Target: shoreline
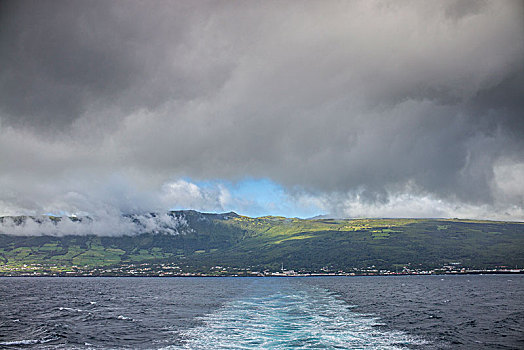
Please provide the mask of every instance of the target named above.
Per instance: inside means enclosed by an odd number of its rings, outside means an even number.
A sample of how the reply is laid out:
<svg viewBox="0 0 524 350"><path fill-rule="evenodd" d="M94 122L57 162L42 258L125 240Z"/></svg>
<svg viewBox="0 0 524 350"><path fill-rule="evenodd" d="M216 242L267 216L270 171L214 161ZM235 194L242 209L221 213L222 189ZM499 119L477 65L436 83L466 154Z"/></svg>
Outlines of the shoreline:
<svg viewBox="0 0 524 350"><path fill-rule="evenodd" d="M0 275L0 278L65 278L69 277L78 278L132 278L136 277L141 278L211 278L237 277L239 278L274 277L362 277L386 277L391 276L395 277L402 276L446 276L469 275L519 275L524 274L524 269L512 270L475 270L463 272L426 273L359 273L323 273L291 274L279 273L257 274L230 274L216 275L201 273L188 273L168 275L162 274L71 274L38 274Z"/></svg>

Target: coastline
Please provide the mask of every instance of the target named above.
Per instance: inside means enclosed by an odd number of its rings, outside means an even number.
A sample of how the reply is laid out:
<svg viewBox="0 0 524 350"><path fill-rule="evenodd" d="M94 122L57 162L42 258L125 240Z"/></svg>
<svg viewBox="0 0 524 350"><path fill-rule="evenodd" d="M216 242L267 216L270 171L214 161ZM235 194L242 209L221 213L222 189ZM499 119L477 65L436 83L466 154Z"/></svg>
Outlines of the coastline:
<svg viewBox="0 0 524 350"><path fill-rule="evenodd" d="M69 277L79 278L83 277L102 278L132 277L155 278L161 278L202 277L207 278L212 277L235 277L242 278L265 277L350 277L379 276L446 276L469 275L517 275L524 274L524 269L509 269L507 270L473 270L445 272L418 273L414 272L410 273L315 273L255 273L233 274L188 273L168 274L159 273L143 274L112 274L90 273L44 273L30 274L26 273L14 274L0 274L0 278L19 278L60 277L58 278Z"/></svg>

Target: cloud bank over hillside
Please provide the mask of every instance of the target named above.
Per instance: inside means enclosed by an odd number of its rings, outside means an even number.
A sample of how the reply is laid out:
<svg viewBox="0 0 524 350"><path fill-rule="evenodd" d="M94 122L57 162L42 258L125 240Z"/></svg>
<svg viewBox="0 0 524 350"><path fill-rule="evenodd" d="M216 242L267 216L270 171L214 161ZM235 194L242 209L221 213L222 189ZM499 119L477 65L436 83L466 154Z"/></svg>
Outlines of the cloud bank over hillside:
<svg viewBox="0 0 524 350"><path fill-rule="evenodd" d="M168 213L156 213L128 215L124 216L120 215L108 215L105 212L104 215L98 215L93 218L88 216L78 217L22 216L14 217L12 216L0 217L0 233L4 234L24 236L44 235L49 236L80 235L88 235L111 236L133 235L145 233L162 234L173 235L184 234L192 231L188 224L184 214Z"/></svg>
<svg viewBox="0 0 524 350"><path fill-rule="evenodd" d="M524 17L524 5L518 1L441 1L255 2L89 1L3 1L0 10L0 214L93 213L123 213L184 208L212 211L236 210L243 213L284 210L291 214L307 207L336 216L458 216L524 220ZM282 190L272 203L239 195L230 188L246 179L265 179Z"/></svg>

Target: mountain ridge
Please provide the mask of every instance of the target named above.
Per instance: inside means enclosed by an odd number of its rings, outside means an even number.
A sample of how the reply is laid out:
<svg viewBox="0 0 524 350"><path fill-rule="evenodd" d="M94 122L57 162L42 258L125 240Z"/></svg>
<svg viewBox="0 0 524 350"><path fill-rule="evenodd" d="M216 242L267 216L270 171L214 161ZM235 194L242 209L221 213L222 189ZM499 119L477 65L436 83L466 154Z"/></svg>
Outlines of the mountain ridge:
<svg viewBox="0 0 524 350"><path fill-rule="evenodd" d="M498 266L524 266L524 223L480 220L438 219L304 219L269 216L254 218L232 213L203 213L193 210L184 210L161 213L128 214L106 226L91 219L70 217L66 220L49 217L40 224L30 216L0 217L0 274L18 273L31 266L37 270L70 271L74 266L91 269L137 264L168 264L192 271L209 271L214 266L226 266L231 268L279 271L282 264L293 270L319 271L326 268L335 270L348 271L370 267L392 271L409 267L420 269L433 269L452 264L466 268L494 268Z"/></svg>

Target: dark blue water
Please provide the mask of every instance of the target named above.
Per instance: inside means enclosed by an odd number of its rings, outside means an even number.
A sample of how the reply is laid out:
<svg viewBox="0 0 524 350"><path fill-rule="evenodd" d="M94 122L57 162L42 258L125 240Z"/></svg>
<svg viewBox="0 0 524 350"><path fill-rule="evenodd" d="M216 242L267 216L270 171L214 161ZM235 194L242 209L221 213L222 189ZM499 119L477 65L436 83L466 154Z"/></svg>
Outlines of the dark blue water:
<svg viewBox="0 0 524 350"><path fill-rule="evenodd" d="M484 276L329 277L309 278L0 278L0 348L79 349L382 349L524 349L524 276L491 275Z"/></svg>

